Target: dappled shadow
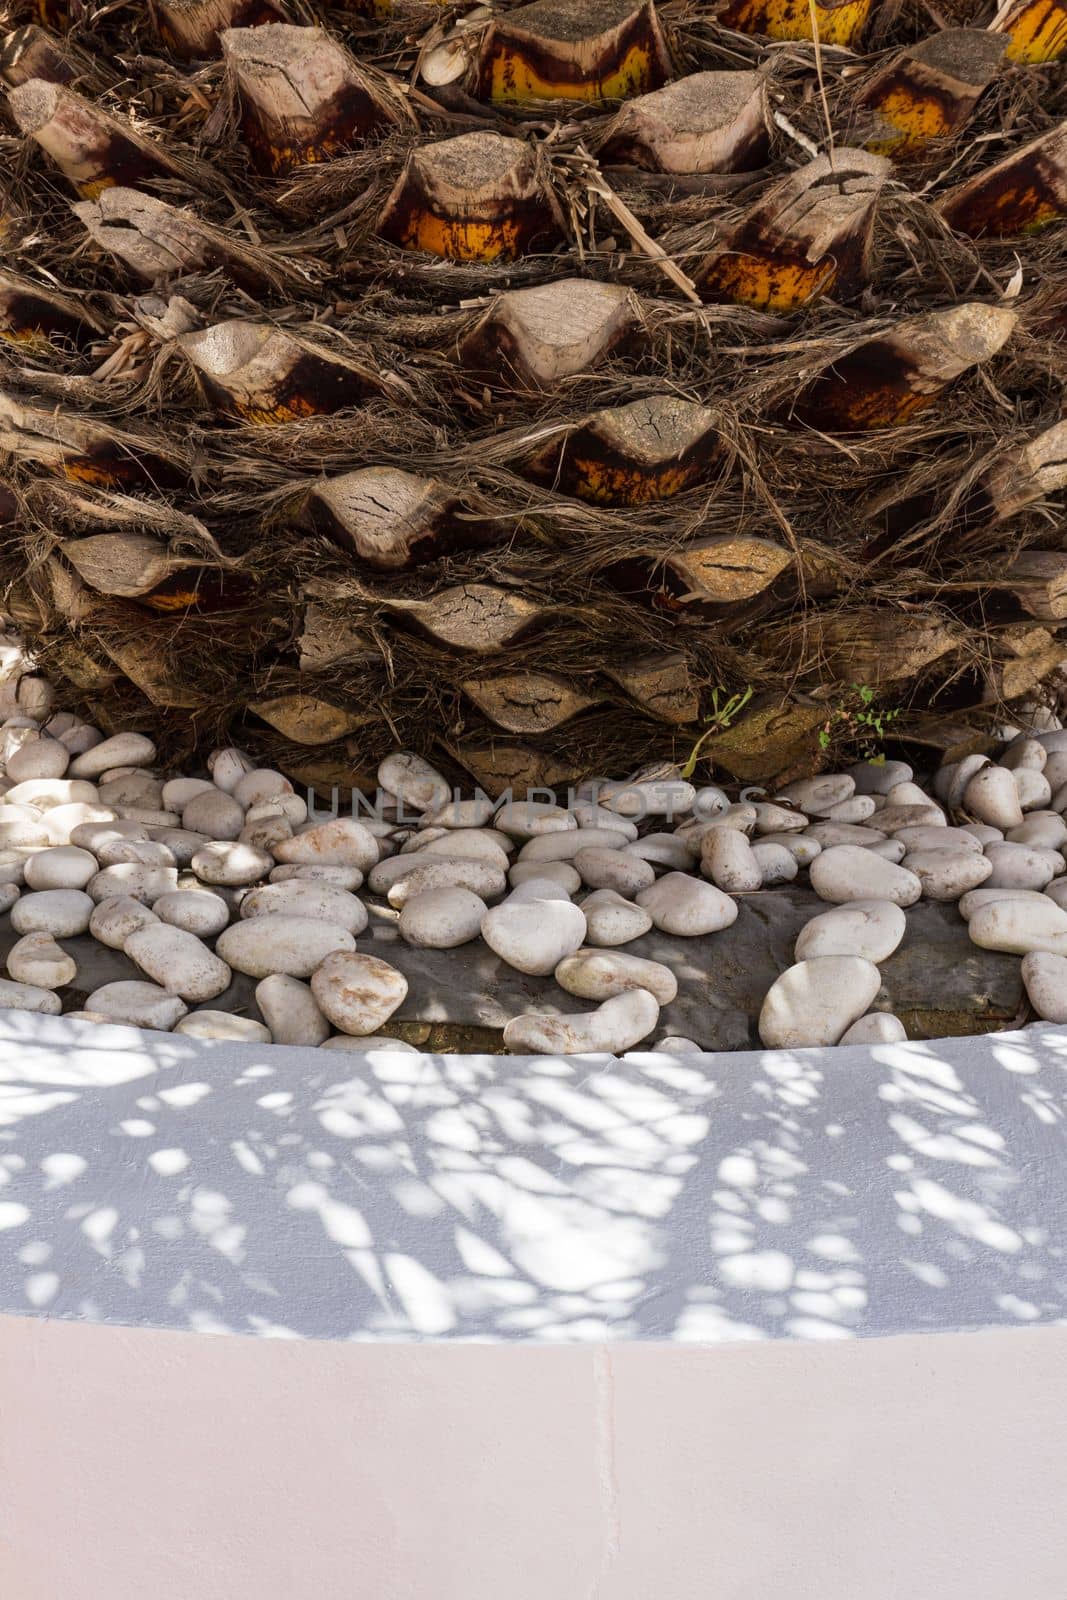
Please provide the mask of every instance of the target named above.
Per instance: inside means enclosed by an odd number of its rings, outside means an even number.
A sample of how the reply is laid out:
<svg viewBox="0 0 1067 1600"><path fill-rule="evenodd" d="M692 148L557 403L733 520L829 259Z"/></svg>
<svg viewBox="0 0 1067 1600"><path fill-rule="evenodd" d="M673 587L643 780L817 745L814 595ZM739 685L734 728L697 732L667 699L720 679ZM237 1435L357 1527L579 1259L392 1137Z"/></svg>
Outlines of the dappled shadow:
<svg viewBox="0 0 1067 1600"><path fill-rule="evenodd" d="M729 1339L783 1336L827 1338L1065 1319L1067 1031L1042 1026L986 1038L861 1049L662 1057L515 1058L333 1053L218 1044L6 1013L0 1019L0 1311L276 1336L343 1338Z"/></svg>

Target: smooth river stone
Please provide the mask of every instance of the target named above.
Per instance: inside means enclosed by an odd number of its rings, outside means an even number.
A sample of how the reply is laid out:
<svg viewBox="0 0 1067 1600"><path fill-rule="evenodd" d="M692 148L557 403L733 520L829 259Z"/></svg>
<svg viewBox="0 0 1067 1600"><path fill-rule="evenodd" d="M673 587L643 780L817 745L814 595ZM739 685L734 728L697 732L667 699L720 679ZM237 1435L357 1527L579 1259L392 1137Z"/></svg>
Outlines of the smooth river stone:
<svg viewBox="0 0 1067 1600"><path fill-rule="evenodd" d="M900 840L892 838L867 847L870 853L894 864L898 864L902 862L906 853L906 848Z"/></svg>
<svg viewBox="0 0 1067 1600"><path fill-rule="evenodd" d="M624 845L622 854L634 857L671 870L693 870L699 855L674 834L660 833L651 833Z"/></svg>
<svg viewBox="0 0 1067 1600"><path fill-rule="evenodd" d="M70 889L41 891L23 894L11 909L11 925L17 933L22 934L42 932L57 938L78 936L88 930L94 902L84 891Z"/></svg>
<svg viewBox="0 0 1067 1600"><path fill-rule="evenodd" d="M82 890L99 869L96 857L89 851L72 846L61 846L48 849L27 857L24 868L25 883L33 890L73 889Z"/></svg>
<svg viewBox="0 0 1067 1600"><path fill-rule="evenodd" d="M761 887L766 888L778 886L795 880L799 869L797 857L787 847L770 842L765 838L755 842L751 847L753 857L761 873Z"/></svg>
<svg viewBox="0 0 1067 1600"><path fill-rule="evenodd" d="M21 1010L53 1015L57 1015L61 1012L62 1004L59 996L50 989L39 986L0 978L0 1010Z"/></svg>
<svg viewBox="0 0 1067 1600"><path fill-rule="evenodd" d="M509 863L509 853L497 841L505 836L496 834L495 830L442 830L439 837L427 839L421 848L400 852L424 857L443 856L457 858L479 859L506 871ZM424 835L417 834L413 843L417 843Z"/></svg>
<svg viewBox="0 0 1067 1600"><path fill-rule="evenodd" d="M222 896L209 890L180 888L162 895L153 903L152 911L161 922L195 935L199 938L213 938L230 923L230 907Z"/></svg>
<svg viewBox="0 0 1067 1600"><path fill-rule="evenodd" d="M159 920L153 911L143 902L127 895L109 897L96 905L89 922L89 932L99 942L110 948L121 950L132 933Z"/></svg>
<svg viewBox="0 0 1067 1600"><path fill-rule="evenodd" d="M216 947L217 955L233 969L255 978L263 978L279 973L300 978L309 977L330 954L337 952L349 953L355 950L355 938L343 927L292 915L271 914L236 922L219 935Z"/></svg>
<svg viewBox="0 0 1067 1600"><path fill-rule="evenodd" d="M961 917L966 921L982 906L1000 900L1009 899L1030 900L1043 905L1050 897L1050 892L1036 890L1001 888L984 886L969 892L961 898L958 907ZM1067 894L1067 883L1063 883L1063 889ZM1051 896L1057 904L1061 903L1055 896Z"/></svg>
<svg viewBox="0 0 1067 1600"><path fill-rule="evenodd" d="M374 1033L402 1003L408 993L408 983L403 974L386 962L372 955L336 953L325 958L311 978L312 993L325 1017L343 1033L361 1037Z"/></svg>
<svg viewBox="0 0 1067 1600"><path fill-rule="evenodd" d="M932 786L934 793L945 805L949 811L956 812L963 807L965 791L972 778L990 764L987 756L975 753L964 757L960 762L947 764L935 773Z"/></svg>
<svg viewBox="0 0 1067 1600"><path fill-rule="evenodd" d="M985 856L992 868L989 883L991 887L1041 890L1065 870L1064 857L1057 851L1006 842L986 846Z"/></svg>
<svg viewBox="0 0 1067 1600"><path fill-rule="evenodd" d="M37 986L46 989L55 989L73 982L77 974L77 965L73 958L48 933L31 933L18 940L8 953L7 970L11 978L18 982Z"/></svg>
<svg viewBox="0 0 1067 1600"><path fill-rule="evenodd" d="M770 802L756 802L755 807L755 831L758 836L775 833L803 831L808 825L808 818L804 812Z"/></svg>
<svg viewBox="0 0 1067 1600"><path fill-rule="evenodd" d="M849 799L831 807L826 814L826 820L842 823L855 824L862 824L874 814L876 808L874 797L855 795Z"/></svg>
<svg viewBox="0 0 1067 1600"><path fill-rule="evenodd" d="M1062 908L1067 910L1067 879L1061 878L1049 884L1043 893L1043 898L1050 898L1054 903Z"/></svg>
<svg viewBox="0 0 1067 1600"><path fill-rule="evenodd" d="M569 861L518 862L507 871L508 882L513 889L529 881L547 881L555 884L571 896L582 889L582 878Z"/></svg>
<svg viewBox="0 0 1067 1600"><path fill-rule="evenodd" d="M553 804L527 801L520 801L503 806L495 814L494 823L497 828L510 837L525 840L551 833L578 830L577 820L572 813Z"/></svg>
<svg viewBox="0 0 1067 1600"><path fill-rule="evenodd" d="M809 816L814 817L824 816L834 807L851 798L855 792L855 780L847 773L832 775L823 775L797 781L782 788L775 796L776 800L788 800Z"/></svg>
<svg viewBox="0 0 1067 1600"><path fill-rule="evenodd" d="M701 848L701 871L719 889L729 894L755 892L762 888L762 872L746 835L738 830L727 827L712 828L703 838Z"/></svg>
<svg viewBox="0 0 1067 1600"><path fill-rule="evenodd" d="M687 874L672 872L664 875L652 886L636 895L636 904L649 913L655 926L662 931L684 937L695 937L719 931L731 925L738 917L738 903L730 896L711 884Z"/></svg>
<svg viewBox="0 0 1067 1600"><path fill-rule="evenodd" d="M181 1019L172 1030L176 1034L206 1040L221 1040L245 1043L272 1043L271 1031L262 1023L224 1011L202 1008Z"/></svg>
<svg viewBox="0 0 1067 1600"><path fill-rule="evenodd" d="M658 1022L660 1007L654 996L647 989L630 989L605 1001L592 1012L558 1016L530 1013L512 1019L503 1030L503 1044L510 1052L567 1055L607 1052L615 1054L631 1049L654 1030Z"/></svg>
<svg viewBox="0 0 1067 1600"><path fill-rule="evenodd" d="M884 900L868 900L843 904L813 917L799 933L795 947L795 962L829 956L856 956L875 964L888 960L902 941L906 930L906 915L899 905Z"/></svg>
<svg viewBox="0 0 1067 1600"><path fill-rule="evenodd" d="M817 894L826 901L839 904L860 900L888 900L905 908L919 900L922 893L922 883L917 875L891 862L883 860L865 848L845 845L825 848L812 864L810 869L810 881Z"/></svg>
<svg viewBox="0 0 1067 1600"><path fill-rule="evenodd" d="M612 889L628 898L655 883L655 868L648 862L630 855L626 851L607 848L588 847L579 851L573 858L573 864L586 886L592 889Z"/></svg>
<svg viewBox="0 0 1067 1600"><path fill-rule="evenodd" d="M451 788L446 778L424 758L410 752L396 752L385 758L376 770L380 787L398 798L406 809L420 813L437 811L450 801Z"/></svg>
<svg viewBox="0 0 1067 1600"><path fill-rule="evenodd" d="M1067 822L1057 813L1049 811L1039 811L1028 816L1020 827L1010 830L1005 837L1006 842L1060 851L1067 842Z"/></svg>
<svg viewBox="0 0 1067 1600"><path fill-rule="evenodd" d="M466 889L486 900L504 893L507 887L506 872L490 863L471 858L435 857L420 864L417 854L404 858L410 866L404 874L391 883L387 891L387 898L391 906L402 908L409 899L433 890L452 887Z"/></svg>
<svg viewBox="0 0 1067 1600"><path fill-rule="evenodd" d="M1067 955L1067 913L1044 895L1044 904L1027 899L1006 898L988 903L972 911L968 921L968 932L973 943L982 948L1022 955L1037 951L1058 955Z"/></svg>
<svg viewBox="0 0 1067 1600"><path fill-rule="evenodd" d="M587 999L602 1001L633 989L645 989L652 994L660 1006L666 1005L675 999L678 991L677 981L671 969L664 964L616 951L592 950L585 948L563 959L554 970L555 981L568 993Z"/></svg>
<svg viewBox="0 0 1067 1600"><path fill-rule="evenodd" d="M450 829L482 828L489 824L493 818L496 809L493 802L488 799L453 800L434 811L423 816L419 827L430 825Z"/></svg>
<svg viewBox="0 0 1067 1600"><path fill-rule="evenodd" d="M161 799L163 807L180 813L191 800L200 794L213 792L216 786L206 779L179 777L164 782L161 793Z"/></svg>
<svg viewBox="0 0 1067 1600"><path fill-rule="evenodd" d="M278 1044L310 1046L320 1045L330 1035L330 1024L323 1015L308 984L285 974L273 974L258 982L255 992L256 1003L271 1033L274 1042Z"/></svg>
<svg viewBox="0 0 1067 1600"><path fill-rule="evenodd" d="M156 746L149 737L136 733L119 733L96 744L89 750L78 756L71 767L72 774L77 778L94 778L119 766L144 767L149 765L156 759Z"/></svg>
<svg viewBox="0 0 1067 1600"><path fill-rule="evenodd" d="M822 850L823 846L807 833L794 833L766 834L756 842L761 845L777 845L789 851L800 868L808 866Z"/></svg>
<svg viewBox="0 0 1067 1600"><path fill-rule="evenodd" d="M177 993L185 1000L200 1002L214 998L229 988L232 975L229 966L210 951L200 939L183 929L158 921L131 934L123 947L124 954L152 979L170 992Z"/></svg>
<svg viewBox="0 0 1067 1600"><path fill-rule="evenodd" d="M1047 779L1042 773L1029 768L1018 768L1011 773L1022 809L1025 813L1048 805L1052 797L1051 787Z"/></svg>
<svg viewBox="0 0 1067 1600"><path fill-rule="evenodd" d="M151 810L162 809L162 782L145 772L133 772L121 777L113 777L101 780L98 789L98 801L115 809L121 807L134 807Z"/></svg>
<svg viewBox="0 0 1067 1600"><path fill-rule="evenodd" d="M123 863L103 869L87 885L87 893L97 902L120 895L128 895L151 904L163 894L178 889L178 875L176 867L152 867L131 863Z"/></svg>
<svg viewBox="0 0 1067 1600"><path fill-rule="evenodd" d="M34 737L12 753L6 761L6 773L13 786L26 781L42 778L59 778L64 776L70 763L70 752L59 740L48 737Z"/></svg>
<svg viewBox="0 0 1067 1600"><path fill-rule="evenodd" d="M402 1053L418 1055L419 1051L416 1047L400 1039L389 1036L377 1034L362 1037L345 1034L335 1034L324 1040L319 1048L352 1053L368 1054L385 1052L393 1054Z"/></svg>
<svg viewBox="0 0 1067 1600"><path fill-rule="evenodd" d="M631 782L609 785L600 794L600 804L623 817L640 819L651 816L679 817L690 811L694 804L697 791L693 785L683 780L658 780Z"/></svg>
<svg viewBox="0 0 1067 1600"><path fill-rule="evenodd" d="M74 832L85 823L109 821L115 819L115 813L106 807L81 803L53 807L43 813L41 824L47 836L49 846L64 846L70 843Z"/></svg>
<svg viewBox="0 0 1067 1600"><path fill-rule="evenodd" d="M610 890L598 890L586 896L580 904L587 923L586 943L593 946L611 948L627 944L649 932L653 925L653 920L649 912Z"/></svg>
<svg viewBox="0 0 1067 1600"><path fill-rule="evenodd" d="M961 828L946 826L920 826L900 829L893 837L905 845L907 852L931 850L952 850L976 854L982 854L983 843L971 833Z"/></svg>
<svg viewBox="0 0 1067 1600"><path fill-rule="evenodd" d="M116 838L148 839L149 835L144 825L133 821L115 818L107 821L82 823L71 830L70 845L94 854L107 841Z"/></svg>
<svg viewBox="0 0 1067 1600"><path fill-rule="evenodd" d="M542 835L527 840L520 849L518 856L520 862L546 862L558 860L571 860L581 850L590 848L620 850L630 841L621 833L607 828L584 828Z"/></svg>
<svg viewBox="0 0 1067 1600"><path fill-rule="evenodd" d="M276 846L275 855L279 862L294 864L320 864L356 867L365 874L379 861L380 850L374 836L357 818L339 817L317 824Z"/></svg>
<svg viewBox="0 0 1067 1600"><path fill-rule="evenodd" d="M0 915L9 911L20 896L20 888L16 883L0 881Z"/></svg>
<svg viewBox="0 0 1067 1600"><path fill-rule="evenodd" d="M507 901L514 904L537 900L570 901L571 895L557 880L546 877L531 877L513 888L507 896Z"/></svg>
<svg viewBox="0 0 1067 1600"><path fill-rule="evenodd" d="M187 1013L188 1007L177 994L171 993L154 983L140 980L122 980L103 985L87 997L84 1014L96 1020L121 1023L150 1030L169 1031Z"/></svg>
<svg viewBox="0 0 1067 1600"><path fill-rule="evenodd" d="M362 901L347 891L326 883L296 880L283 883L275 883L251 890L240 902L241 918L256 918L271 914L309 918L339 926L355 936L367 927L368 913Z"/></svg>
<svg viewBox="0 0 1067 1600"><path fill-rule="evenodd" d="M629 819L618 814L603 806L590 802L576 802L572 809L580 831L605 831L619 834L624 842L634 842L638 837L638 826Z"/></svg>
<svg viewBox="0 0 1067 1600"><path fill-rule="evenodd" d="M169 847L155 840L135 840L119 838L105 842L100 846L97 859L101 868L122 864L131 863L152 867L176 866L176 859Z"/></svg>
<svg viewBox="0 0 1067 1600"><path fill-rule="evenodd" d="M1021 965L1022 979L1032 1007L1039 1017L1048 1022L1061 1025L1067 1022L1067 957L1035 950L1025 956Z"/></svg>
<svg viewBox="0 0 1067 1600"><path fill-rule="evenodd" d="M267 768L255 768L240 778L231 792L233 797L245 810L269 800L279 800L293 794L293 786L289 779L276 770Z"/></svg>
<svg viewBox="0 0 1067 1600"><path fill-rule="evenodd" d="M963 808L979 821L1006 830L1022 825L1023 814L1013 774L1006 769L989 764L982 767L968 782L962 798Z"/></svg>
<svg viewBox="0 0 1067 1600"><path fill-rule="evenodd" d="M399 918L399 934L410 945L427 948L451 949L465 944L479 936L482 921L488 909L484 901L475 893L463 887L442 887L416 894L406 900Z"/></svg>
<svg viewBox="0 0 1067 1600"><path fill-rule="evenodd" d="M906 1042L907 1032L901 1020L889 1012L872 1012L860 1018L848 1028L838 1041L838 1045L876 1045Z"/></svg>
<svg viewBox="0 0 1067 1600"><path fill-rule="evenodd" d="M859 762L848 768L846 773L854 780L856 793L867 795L887 795L898 783L910 781L913 776L913 769L907 764L900 761L885 760Z"/></svg>
<svg viewBox="0 0 1067 1600"><path fill-rule="evenodd" d="M293 881L315 881L332 884L351 892L361 887L364 880L364 874L356 867L326 864L283 864L273 868L269 875L270 881L274 883Z"/></svg>
<svg viewBox="0 0 1067 1600"><path fill-rule="evenodd" d="M956 901L965 893L985 883L993 874L993 863L983 855L961 849L953 850L928 849L910 852L904 857L902 868L913 873L920 879L923 895L928 899L944 901Z"/></svg>
<svg viewBox="0 0 1067 1600"><path fill-rule="evenodd" d="M1013 740L1002 757L999 764L1012 771L1026 767L1043 773L1048 761L1048 753L1038 739L1024 736Z"/></svg>
<svg viewBox="0 0 1067 1600"><path fill-rule="evenodd" d="M243 776L254 769L254 764L246 754L235 747L227 747L211 752L206 763L212 778L214 786L228 793L232 793Z"/></svg>
<svg viewBox="0 0 1067 1600"><path fill-rule="evenodd" d="M64 778L29 780L14 786L5 797L5 805L30 805L42 813L52 808L74 804L94 804L98 799L98 788L90 782Z"/></svg>
<svg viewBox="0 0 1067 1600"><path fill-rule="evenodd" d="M821 851L847 845L861 848L881 845L886 842L886 835L877 829L863 825L841 824L823 821L812 825L802 837L812 839L819 844Z"/></svg>
<svg viewBox="0 0 1067 1600"><path fill-rule="evenodd" d="M873 826L886 835L893 835L904 828L916 826L947 826L947 819L939 807L931 802L925 804L887 805L877 810L871 820Z"/></svg>
<svg viewBox="0 0 1067 1600"><path fill-rule="evenodd" d="M235 841L244 826L244 809L233 796L216 788L195 795L181 810L181 828L204 834L211 841Z"/></svg>
<svg viewBox="0 0 1067 1600"><path fill-rule="evenodd" d="M26 850L50 848L52 842L39 817L26 807L8 807L4 804L0 809L0 849L15 848Z"/></svg>
<svg viewBox="0 0 1067 1600"><path fill-rule="evenodd" d="M582 910L569 902L539 898L517 902L509 897L508 901L487 911L481 925L481 934L486 943L500 958L519 971L536 975L550 974L563 958L577 950L585 940L586 920Z"/></svg>
<svg viewBox="0 0 1067 1600"><path fill-rule="evenodd" d="M210 842L194 853L190 862L193 871L201 881L215 886L240 887L256 883L267 876L274 864L272 856L266 851L245 843L225 841Z"/></svg>
<svg viewBox="0 0 1067 1600"><path fill-rule="evenodd" d="M868 1011L882 984L878 966L857 956L826 956L799 962L780 975L769 990L761 1010L758 1024L761 1041L770 1048L790 1049L836 1044L848 1028Z"/></svg>

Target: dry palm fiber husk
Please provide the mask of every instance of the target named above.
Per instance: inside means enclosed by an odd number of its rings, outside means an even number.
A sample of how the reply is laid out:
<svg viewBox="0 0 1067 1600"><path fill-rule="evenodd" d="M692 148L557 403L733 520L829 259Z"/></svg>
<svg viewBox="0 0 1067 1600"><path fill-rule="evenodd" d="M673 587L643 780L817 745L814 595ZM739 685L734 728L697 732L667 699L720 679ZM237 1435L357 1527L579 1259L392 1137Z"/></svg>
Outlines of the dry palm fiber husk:
<svg viewBox="0 0 1067 1600"><path fill-rule="evenodd" d="M769 774L825 758L817 734L861 669L886 704L991 725L1005 716L1004 698L1059 693L1053 666L1034 684L1017 663L1056 660L1057 620L1031 617L1006 576L1026 551L1063 552L1061 489L998 518L984 493L989 464L1060 421L1067 331L1064 223L1012 238L966 237L943 222L939 199L1067 117L1063 64L1001 68L957 135L891 167L875 214L869 281L847 299L822 298L792 313L694 301L684 288L769 188L831 143L841 146L862 88L902 49L937 30L922 7L879 8L859 51L745 36L718 26L707 7L661 6L676 73L754 70L764 75L772 118L764 164L742 173L659 174L602 158L618 107L562 100L521 107L483 104L470 77L436 90L417 67L463 16L463 7L397 6L384 18L290 6L290 21L325 26L404 112L334 159L266 177L251 164L222 60L182 61L165 47L146 8L83 4L64 40L101 63L97 103L167 150L180 170L136 189L189 224L203 260L148 279L102 248L71 206L84 203L36 144L5 128L0 268L82 303L94 329L86 344L17 340L0 346L0 390L23 405L140 441L176 467L166 482L71 484L66 469L13 451L0 466L17 508L0 548L4 576L45 663L107 727L148 723L176 757L213 738L236 737L302 771L366 778L378 756L400 742L481 780L549 774L553 782L688 754L713 698L753 688L748 713ZM520 139L533 149L560 227L554 244L512 261L452 261L390 244L376 228L411 152L472 132ZM1012 309L1019 321L1001 350L902 426L855 433L798 422L795 403L807 383L909 318L969 303ZM672 498L618 506L577 499L559 474L530 478L530 455L565 444L594 413L666 396L713 412L718 447L704 474ZM338 410L262 426L218 409L179 344L184 334L229 321L269 325L319 355L366 371L370 393ZM573 278L633 292L632 328L600 361L541 388L508 367L486 375L463 361L465 342L501 294ZM458 505L449 545L412 565L381 571L307 521L307 499L330 478L385 468L443 483ZM75 542L121 532L159 546L163 563L197 577L187 609L157 610L140 594L93 586L69 559ZM518 600L528 622L487 649L433 632L440 598L469 592L497 611ZM309 616L335 643L308 650ZM918 642L894 664L887 644L898 635ZM320 730L320 746L300 745L293 726ZM677 689L656 699L663 671ZM573 706L556 726L535 723Z"/></svg>

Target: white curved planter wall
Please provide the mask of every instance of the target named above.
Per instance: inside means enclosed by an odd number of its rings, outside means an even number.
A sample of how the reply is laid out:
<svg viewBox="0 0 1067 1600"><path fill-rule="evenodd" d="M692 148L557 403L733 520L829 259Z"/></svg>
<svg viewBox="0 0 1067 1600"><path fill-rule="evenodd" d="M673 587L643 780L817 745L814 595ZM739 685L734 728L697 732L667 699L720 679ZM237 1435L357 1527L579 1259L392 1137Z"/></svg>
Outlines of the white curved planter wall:
<svg viewBox="0 0 1067 1600"><path fill-rule="evenodd" d="M365 1595L376 1600L763 1600L893 1600L909 1590L937 1600L1060 1600L1067 1554L1061 1507L1067 1490L1067 1163L1064 1159L1066 1032L1042 1026L1011 1035L864 1050L568 1060L344 1054L222 1045L7 1013L0 1016L0 1449L0 1592L31 1600L308 1600Z"/></svg>

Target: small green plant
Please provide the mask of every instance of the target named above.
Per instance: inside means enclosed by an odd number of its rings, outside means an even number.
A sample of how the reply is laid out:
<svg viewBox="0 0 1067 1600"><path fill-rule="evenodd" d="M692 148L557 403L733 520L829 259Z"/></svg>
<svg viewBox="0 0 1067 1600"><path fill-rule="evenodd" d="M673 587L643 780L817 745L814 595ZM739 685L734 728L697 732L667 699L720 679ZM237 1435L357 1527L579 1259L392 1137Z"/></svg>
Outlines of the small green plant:
<svg viewBox="0 0 1067 1600"><path fill-rule="evenodd" d="M887 737L890 725L901 713L901 708L888 708L876 706L876 693L870 686L853 683L849 699L834 707L819 733L819 744L825 751L834 741L835 732L841 732L860 742L860 751L865 759L885 761L877 746Z"/></svg>
<svg viewBox="0 0 1067 1600"><path fill-rule="evenodd" d="M703 745L714 735L728 729L751 699L754 691L750 684L743 690L725 698L725 691L717 688L712 691L711 711L702 718L707 727L695 742L681 771L681 778L690 779L695 771Z"/></svg>

